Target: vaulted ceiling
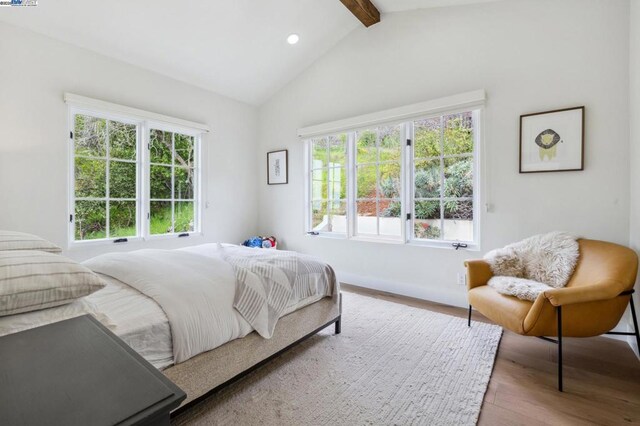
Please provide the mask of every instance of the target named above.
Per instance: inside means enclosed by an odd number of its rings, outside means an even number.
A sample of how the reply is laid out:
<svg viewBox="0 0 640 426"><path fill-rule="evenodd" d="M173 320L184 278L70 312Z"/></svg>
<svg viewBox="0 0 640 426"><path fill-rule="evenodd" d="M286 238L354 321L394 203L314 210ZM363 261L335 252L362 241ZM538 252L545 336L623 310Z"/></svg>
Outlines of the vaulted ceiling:
<svg viewBox="0 0 640 426"><path fill-rule="evenodd" d="M0 8L0 21L28 29L65 42L97 52L164 75L255 105L261 104L337 43L341 39L362 24L337 0L207 0L183 2L173 0L39 0L38 7ZM430 7L439 7L492 1L496 0L372 0L384 17L385 13ZM300 42L295 45L288 45L285 38L292 33L300 34Z"/></svg>

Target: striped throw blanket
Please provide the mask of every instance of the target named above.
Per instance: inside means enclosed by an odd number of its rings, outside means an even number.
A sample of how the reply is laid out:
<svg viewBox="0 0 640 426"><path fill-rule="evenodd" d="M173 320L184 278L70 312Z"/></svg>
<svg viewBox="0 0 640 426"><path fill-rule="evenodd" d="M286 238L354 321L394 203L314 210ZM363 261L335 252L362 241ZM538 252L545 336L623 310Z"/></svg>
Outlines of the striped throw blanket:
<svg viewBox="0 0 640 426"><path fill-rule="evenodd" d="M234 268L237 280L234 307L263 338L271 338L278 319L285 313L286 308L295 304L304 299L315 296L331 296L336 284L335 273L329 265L310 256L300 254L295 252L235 247L224 247L222 258Z"/></svg>

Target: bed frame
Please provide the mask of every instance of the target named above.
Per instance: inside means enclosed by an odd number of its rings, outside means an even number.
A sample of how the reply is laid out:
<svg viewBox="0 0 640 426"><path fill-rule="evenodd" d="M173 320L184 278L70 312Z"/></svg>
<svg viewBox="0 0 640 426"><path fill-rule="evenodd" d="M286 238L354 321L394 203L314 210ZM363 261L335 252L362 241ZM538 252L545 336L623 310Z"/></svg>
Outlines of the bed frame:
<svg viewBox="0 0 640 426"><path fill-rule="evenodd" d="M340 334L341 328L342 296L338 293L330 298L325 298L281 318L278 323L271 339L264 339L254 332L241 339L234 340L210 351L198 355L182 363L166 368L163 372L168 378L186 392L187 397L180 406L171 413L172 418L178 415L237 381L303 341L329 326L335 323L335 334Z"/></svg>

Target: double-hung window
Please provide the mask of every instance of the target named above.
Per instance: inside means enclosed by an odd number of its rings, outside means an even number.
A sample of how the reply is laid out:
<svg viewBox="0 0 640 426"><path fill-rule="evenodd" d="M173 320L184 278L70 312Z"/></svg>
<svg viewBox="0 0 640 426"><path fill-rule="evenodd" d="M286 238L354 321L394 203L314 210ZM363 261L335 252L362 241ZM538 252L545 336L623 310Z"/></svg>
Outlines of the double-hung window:
<svg viewBox="0 0 640 426"><path fill-rule="evenodd" d="M70 181L69 234L71 243L88 241L119 242L163 236L184 236L200 231L200 179L199 152L201 128L190 128L181 123L174 125L142 117L138 114L114 113L98 109L79 108L72 105L70 109L71 165Z"/></svg>
<svg viewBox="0 0 640 426"><path fill-rule="evenodd" d="M478 244L478 177L479 127L481 108L452 108L447 113L416 115L404 121L388 122L350 129L346 128L339 133L320 134L307 139L306 143L309 157L307 174L307 233L340 236L344 238L384 240L441 246L456 244L471 246Z"/></svg>

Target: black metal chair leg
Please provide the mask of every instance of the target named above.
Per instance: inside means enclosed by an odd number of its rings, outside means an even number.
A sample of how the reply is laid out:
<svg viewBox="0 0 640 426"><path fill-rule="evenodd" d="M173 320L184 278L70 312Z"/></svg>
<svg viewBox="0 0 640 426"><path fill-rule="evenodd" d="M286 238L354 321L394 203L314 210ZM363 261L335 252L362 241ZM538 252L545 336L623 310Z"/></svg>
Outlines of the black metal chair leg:
<svg viewBox="0 0 640 426"><path fill-rule="evenodd" d="M634 305L633 294L631 296L630 302L630 306L632 315L632 319L634 324L634 328L636 340L638 348L638 351L640 351L640 330L639 330L637 318L635 309Z"/></svg>
<svg viewBox="0 0 640 426"><path fill-rule="evenodd" d="M558 340L557 345L558 343L558 388L560 392L563 392L563 377L562 366L563 362L562 357L562 313L561 306L558 306L556 310L557 310L557 314Z"/></svg>
<svg viewBox="0 0 640 426"><path fill-rule="evenodd" d="M469 304L468 319L468 327L472 326L471 325L472 306L470 305ZM636 328L637 330L637 327Z"/></svg>
<svg viewBox="0 0 640 426"><path fill-rule="evenodd" d="M339 318L335 323L335 334L340 334L341 332L341 317L339 317Z"/></svg>

